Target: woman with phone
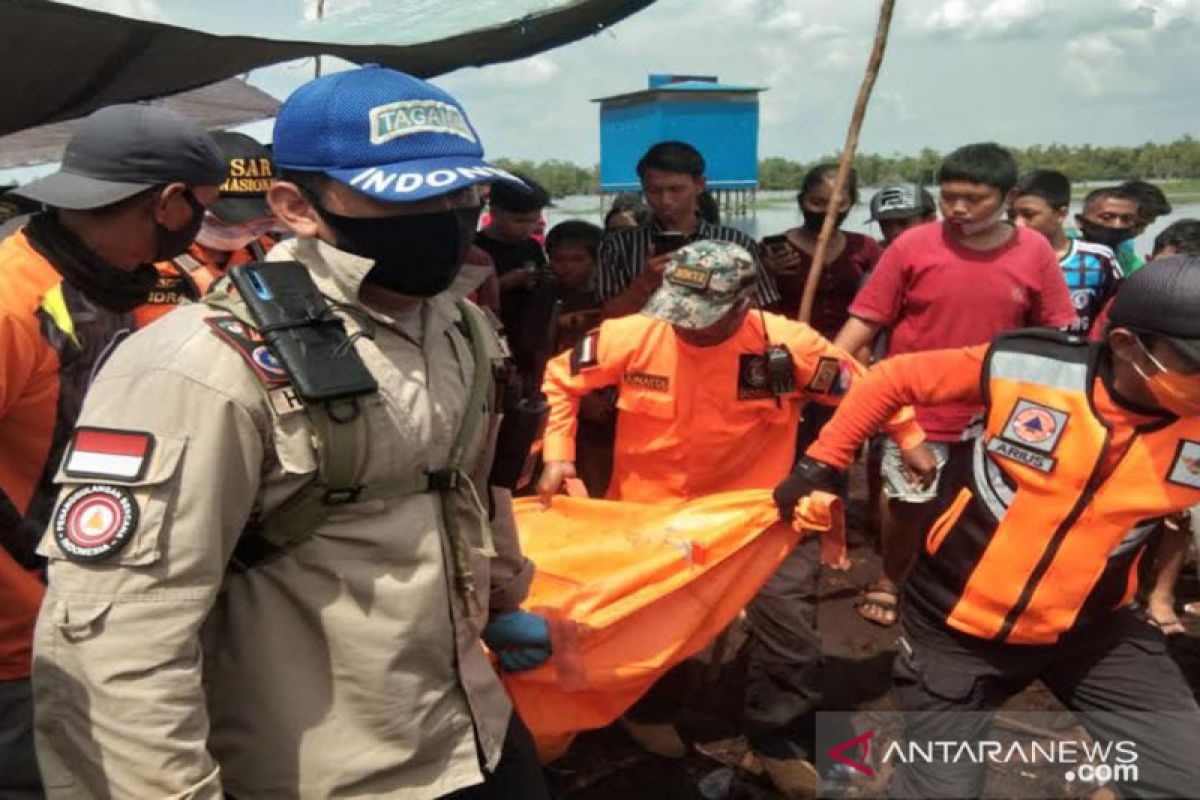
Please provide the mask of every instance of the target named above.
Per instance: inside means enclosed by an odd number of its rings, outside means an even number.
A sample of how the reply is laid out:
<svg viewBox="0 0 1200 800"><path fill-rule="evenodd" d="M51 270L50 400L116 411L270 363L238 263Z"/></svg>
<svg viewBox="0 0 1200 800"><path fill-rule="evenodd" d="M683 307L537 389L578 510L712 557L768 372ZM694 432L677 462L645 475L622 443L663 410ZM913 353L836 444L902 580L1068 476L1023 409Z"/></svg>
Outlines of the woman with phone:
<svg viewBox="0 0 1200 800"><path fill-rule="evenodd" d="M797 199L804 223L779 235L765 237L761 244L762 261L773 275L781 295L779 311L786 316L796 318L819 233L828 213L836 213L837 227L827 249L810 324L825 337L835 337L848 318L848 309L863 280L880 256L880 248L871 236L841 231L840 226L858 200L857 174L851 170L846 189L836 198L832 195L837 164L829 163L815 166L804 177Z"/></svg>

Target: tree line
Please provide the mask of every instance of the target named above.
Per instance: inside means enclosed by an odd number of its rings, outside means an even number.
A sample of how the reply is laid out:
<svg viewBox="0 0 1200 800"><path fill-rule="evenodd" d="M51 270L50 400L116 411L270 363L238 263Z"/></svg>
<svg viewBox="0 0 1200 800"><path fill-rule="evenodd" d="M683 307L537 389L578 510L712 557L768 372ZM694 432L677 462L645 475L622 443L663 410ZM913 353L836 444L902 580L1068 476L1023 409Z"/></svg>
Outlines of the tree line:
<svg viewBox="0 0 1200 800"><path fill-rule="evenodd" d="M1026 148L1010 148L1022 171L1039 168L1061 170L1073 181L1096 181L1141 178L1155 180L1200 178L1200 141L1188 135L1169 143L1149 143L1128 147L1071 146L1059 144L1033 146ZM944 153L926 147L916 155L857 154L854 162L862 185L876 185L903 179L932 185ZM599 192L599 166L584 167L558 159L543 161L497 159L496 164L504 169L529 175L540 183L555 197L579 194L593 194ZM759 162L758 176L761 190L792 190L798 188L806 171L816 164L838 160L836 154L808 162L800 162L778 157L768 157Z"/></svg>

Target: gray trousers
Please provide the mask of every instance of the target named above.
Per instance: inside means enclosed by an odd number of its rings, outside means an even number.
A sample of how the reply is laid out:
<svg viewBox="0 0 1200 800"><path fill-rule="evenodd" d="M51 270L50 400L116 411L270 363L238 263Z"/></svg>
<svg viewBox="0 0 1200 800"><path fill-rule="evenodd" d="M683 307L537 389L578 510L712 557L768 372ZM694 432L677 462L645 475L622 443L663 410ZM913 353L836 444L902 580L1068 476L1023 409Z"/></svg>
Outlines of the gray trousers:
<svg viewBox="0 0 1200 800"><path fill-rule="evenodd" d="M997 644L954 633L936 623L903 618L905 633L893 671L894 689L904 715L908 741L977 741L986 734L992 715L1007 699L1039 679L1071 711L1096 742L1136 742L1138 775L1136 781L1115 781L1124 798L1183 798L1200 796L1200 709L1186 680L1166 650L1166 636L1130 611L1117 611L1110 618L1064 637L1055 645L1039 646ZM987 766L967 760L959 763L914 763L898 765L889 786L889 795L900 798L979 798Z"/></svg>
<svg viewBox="0 0 1200 800"><path fill-rule="evenodd" d="M0 681L0 798L7 800L39 800L44 797L34 749L33 728L33 707L30 680L22 679Z"/></svg>

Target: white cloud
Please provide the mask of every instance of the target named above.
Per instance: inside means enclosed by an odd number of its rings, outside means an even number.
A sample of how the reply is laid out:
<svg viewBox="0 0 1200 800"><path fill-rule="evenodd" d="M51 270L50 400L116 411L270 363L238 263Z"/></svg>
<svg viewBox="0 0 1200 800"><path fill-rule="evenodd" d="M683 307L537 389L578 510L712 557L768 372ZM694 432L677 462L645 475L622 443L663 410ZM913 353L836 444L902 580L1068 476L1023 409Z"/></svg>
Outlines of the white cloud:
<svg viewBox="0 0 1200 800"><path fill-rule="evenodd" d="M157 0L90 0L86 3L78 0L70 4L88 8L92 10L115 14L135 19L163 22L170 21Z"/></svg>
<svg viewBox="0 0 1200 800"><path fill-rule="evenodd" d="M540 85L551 81L560 73L559 65L550 55L540 54L519 61L501 64L482 70L479 74L479 81L485 85L504 86L519 86L523 87Z"/></svg>
<svg viewBox="0 0 1200 800"><path fill-rule="evenodd" d="M918 29L934 34L951 35L968 41L985 38L1000 38L1024 34L1033 26L1044 26L1046 18L1053 10L1048 0L990 0L984 4L967 0L944 0L927 13L915 12L911 18L912 24Z"/></svg>

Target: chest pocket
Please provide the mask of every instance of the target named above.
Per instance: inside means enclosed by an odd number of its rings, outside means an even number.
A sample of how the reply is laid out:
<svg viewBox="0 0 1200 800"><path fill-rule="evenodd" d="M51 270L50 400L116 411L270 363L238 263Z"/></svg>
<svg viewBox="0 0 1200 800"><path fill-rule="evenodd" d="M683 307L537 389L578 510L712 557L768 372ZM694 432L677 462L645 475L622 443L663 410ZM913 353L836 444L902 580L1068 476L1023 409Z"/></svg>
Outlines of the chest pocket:
<svg viewBox="0 0 1200 800"><path fill-rule="evenodd" d="M154 564L160 558L162 550L162 534L177 492L176 475L186 447L186 438L156 435L148 464L140 478L128 480L105 477L90 478L69 474L66 468L60 468L55 480L62 486L49 527L38 549L38 553L50 559L88 561L135 566Z"/></svg>
<svg viewBox="0 0 1200 800"><path fill-rule="evenodd" d="M660 420L673 420L676 416L676 401L674 395L667 391L655 391L644 388L627 385L622 385L616 404L618 410L633 415Z"/></svg>

